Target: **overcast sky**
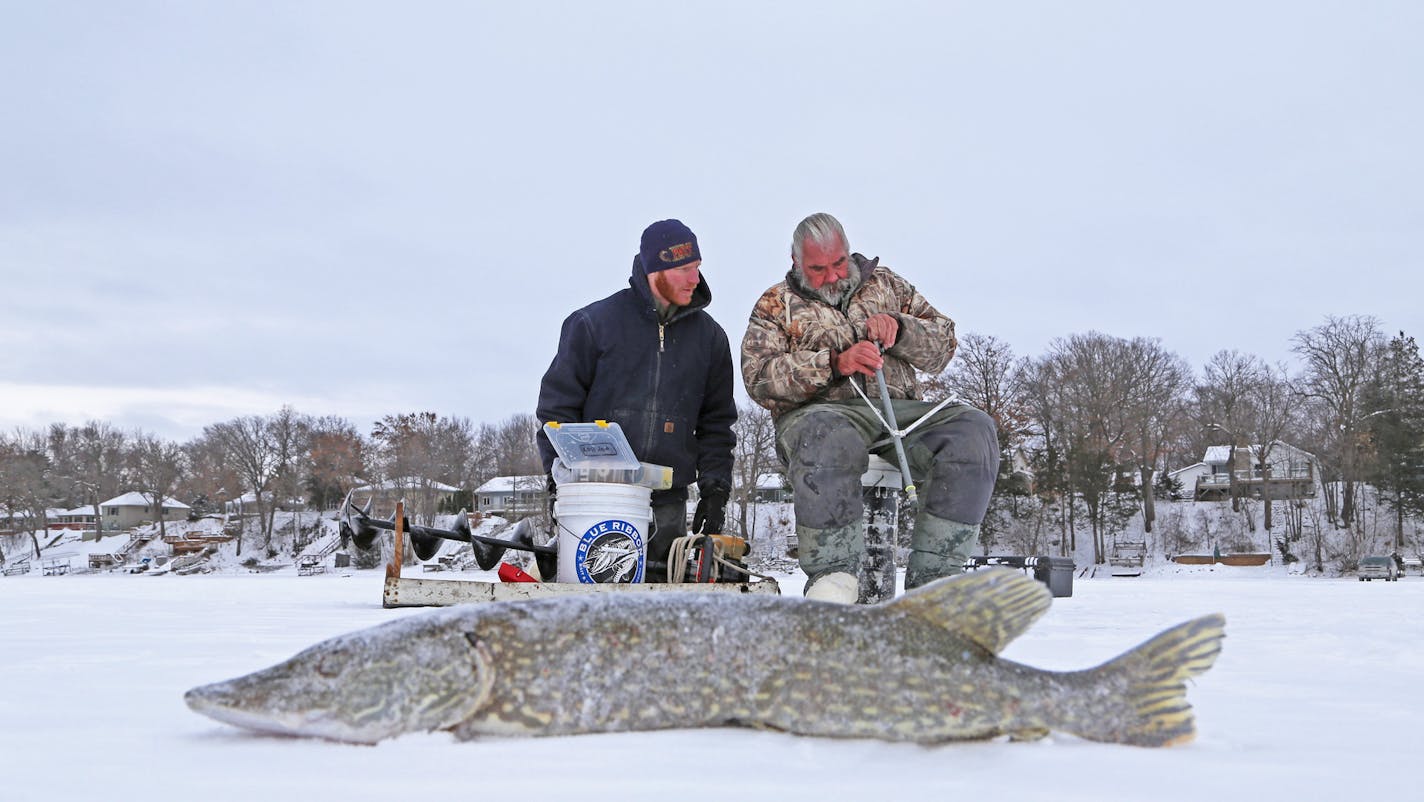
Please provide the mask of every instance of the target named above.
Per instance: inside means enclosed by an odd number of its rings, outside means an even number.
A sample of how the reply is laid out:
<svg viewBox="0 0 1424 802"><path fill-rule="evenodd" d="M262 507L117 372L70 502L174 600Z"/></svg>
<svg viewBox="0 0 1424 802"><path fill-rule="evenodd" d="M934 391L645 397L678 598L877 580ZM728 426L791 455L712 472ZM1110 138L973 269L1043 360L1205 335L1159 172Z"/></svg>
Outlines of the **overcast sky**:
<svg viewBox="0 0 1424 802"><path fill-rule="evenodd" d="M1224 347L1290 361L1290 336L1333 315L1373 314L1386 330L1420 335L1424 257L1424 4L1416 2L715 2L32 2L0 1L0 429L99 419L184 440L215 422L290 406L310 415L343 415L364 430L380 415L425 410L489 423L532 409L565 314L625 286L642 227L675 216L699 234L714 315L737 346L754 299L786 272L790 231L805 214L829 210L845 223L854 250L883 258L968 332L995 335L1030 357L1073 332L1156 337L1196 367Z"/></svg>

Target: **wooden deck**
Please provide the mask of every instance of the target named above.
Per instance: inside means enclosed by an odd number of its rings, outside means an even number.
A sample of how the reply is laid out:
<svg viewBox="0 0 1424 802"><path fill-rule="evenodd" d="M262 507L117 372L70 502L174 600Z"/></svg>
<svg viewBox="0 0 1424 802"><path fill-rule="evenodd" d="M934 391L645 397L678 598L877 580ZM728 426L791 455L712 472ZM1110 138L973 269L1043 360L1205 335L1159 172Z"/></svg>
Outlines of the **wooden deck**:
<svg viewBox="0 0 1424 802"><path fill-rule="evenodd" d="M1315 482L1311 476L1263 479L1258 476L1248 477L1238 476L1236 483L1237 493L1244 498L1264 498L1267 487L1271 500L1282 500L1304 498L1312 498L1316 496ZM1194 501L1215 501L1230 500L1231 483L1224 475L1198 478L1194 492Z"/></svg>

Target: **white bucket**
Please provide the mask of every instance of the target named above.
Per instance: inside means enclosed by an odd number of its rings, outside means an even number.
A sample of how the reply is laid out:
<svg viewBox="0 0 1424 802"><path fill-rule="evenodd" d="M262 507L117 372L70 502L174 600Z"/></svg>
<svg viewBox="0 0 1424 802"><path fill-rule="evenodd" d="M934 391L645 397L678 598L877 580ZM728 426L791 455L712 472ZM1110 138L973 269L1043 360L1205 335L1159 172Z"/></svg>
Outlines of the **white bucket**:
<svg viewBox="0 0 1424 802"><path fill-rule="evenodd" d="M644 581L648 530L652 520L651 489L640 485L586 482L572 482L558 486L554 512L558 525L557 581L561 583L631 583Z"/></svg>

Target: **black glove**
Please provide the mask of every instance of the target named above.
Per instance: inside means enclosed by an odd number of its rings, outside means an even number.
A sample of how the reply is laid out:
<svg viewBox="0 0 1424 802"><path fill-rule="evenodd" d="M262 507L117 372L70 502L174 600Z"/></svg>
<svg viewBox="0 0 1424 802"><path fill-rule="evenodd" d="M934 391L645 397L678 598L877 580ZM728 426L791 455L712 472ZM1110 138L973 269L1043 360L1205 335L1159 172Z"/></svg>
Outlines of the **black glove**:
<svg viewBox="0 0 1424 802"><path fill-rule="evenodd" d="M716 486L702 492L692 521L691 532L701 534L723 534L725 519L725 507L729 498L729 490L724 487Z"/></svg>

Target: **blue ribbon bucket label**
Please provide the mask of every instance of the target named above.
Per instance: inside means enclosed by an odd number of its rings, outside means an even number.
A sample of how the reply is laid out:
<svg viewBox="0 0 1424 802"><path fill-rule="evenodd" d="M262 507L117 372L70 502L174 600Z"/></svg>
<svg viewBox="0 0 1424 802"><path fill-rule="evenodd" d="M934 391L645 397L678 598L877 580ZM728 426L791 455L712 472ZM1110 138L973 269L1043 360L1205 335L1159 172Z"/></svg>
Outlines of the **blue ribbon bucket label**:
<svg viewBox="0 0 1424 802"><path fill-rule="evenodd" d="M574 561L579 583L642 583L645 565L645 545L637 527L628 521L610 518L590 526L579 538Z"/></svg>

